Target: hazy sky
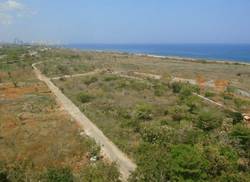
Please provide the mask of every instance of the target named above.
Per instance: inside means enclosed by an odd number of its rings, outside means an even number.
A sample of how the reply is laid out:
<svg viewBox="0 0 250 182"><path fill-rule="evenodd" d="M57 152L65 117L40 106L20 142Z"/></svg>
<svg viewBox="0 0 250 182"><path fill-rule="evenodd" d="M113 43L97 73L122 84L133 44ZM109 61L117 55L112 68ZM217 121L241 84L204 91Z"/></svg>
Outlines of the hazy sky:
<svg viewBox="0 0 250 182"><path fill-rule="evenodd" d="M14 37L27 41L35 41L42 40L54 42L69 43L250 43L250 0L0 0L0 41L13 41Z"/></svg>

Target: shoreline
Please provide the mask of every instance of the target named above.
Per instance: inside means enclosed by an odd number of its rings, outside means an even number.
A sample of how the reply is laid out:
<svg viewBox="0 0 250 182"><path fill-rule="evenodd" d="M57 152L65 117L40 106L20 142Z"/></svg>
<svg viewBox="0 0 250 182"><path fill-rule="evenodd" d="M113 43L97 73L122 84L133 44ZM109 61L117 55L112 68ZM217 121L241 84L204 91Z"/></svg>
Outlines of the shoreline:
<svg viewBox="0 0 250 182"><path fill-rule="evenodd" d="M242 61L237 61L221 60L213 59L197 58L184 57L176 56L163 56L148 54L144 54L143 56L151 57L155 58L168 59L172 59L180 61L185 61L201 63L215 63L224 64L228 64L237 65L235 64L241 65L245 65L250 66L250 63L249 63ZM135 54L138 56L140 55Z"/></svg>
<svg viewBox="0 0 250 182"><path fill-rule="evenodd" d="M128 54L134 56L149 57L163 59L170 59L180 61L186 61L200 63L209 63L222 64L241 65L250 66L250 63L242 61L235 61L214 59L198 58L185 57L177 56L168 56L152 54L140 53L136 53L120 51L105 50L91 49L87 50L89 49L70 48L65 47L62 49L67 49L75 51L85 52L104 53L109 53L124 54Z"/></svg>

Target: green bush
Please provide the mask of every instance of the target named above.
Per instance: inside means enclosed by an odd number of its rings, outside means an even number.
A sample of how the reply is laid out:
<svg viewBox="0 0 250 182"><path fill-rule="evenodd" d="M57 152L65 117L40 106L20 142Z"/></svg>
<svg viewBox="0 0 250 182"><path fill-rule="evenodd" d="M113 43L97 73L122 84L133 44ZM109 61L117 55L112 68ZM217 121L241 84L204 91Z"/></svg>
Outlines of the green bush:
<svg viewBox="0 0 250 182"><path fill-rule="evenodd" d="M154 95L156 96L160 96L164 95L164 94L166 91L166 86L162 84L157 83L157 85L156 83L153 87L154 89Z"/></svg>
<svg viewBox="0 0 250 182"><path fill-rule="evenodd" d="M176 105L178 106L173 106L175 107L171 108L170 113L172 117L173 121L181 121L182 119L186 119L189 111L188 112L189 108L189 107L185 105Z"/></svg>
<svg viewBox="0 0 250 182"><path fill-rule="evenodd" d="M5 170L4 169L1 163L1 160L0 163L0 182L9 182L8 177L7 171Z"/></svg>
<svg viewBox="0 0 250 182"><path fill-rule="evenodd" d="M170 181L169 160L168 151L166 147L162 148L160 148L156 145L151 145L144 143L142 143L139 148L137 152L138 157L137 158L137 169L133 173L131 176L129 181L134 182L161 182Z"/></svg>
<svg viewBox="0 0 250 182"><path fill-rule="evenodd" d="M70 73L69 67L68 67L65 65L58 65L57 68L60 72L60 73L65 75L69 75Z"/></svg>
<svg viewBox="0 0 250 182"><path fill-rule="evenodd" d="M31 178L27 177L27 169L31 167L29 166L28 165L28 161L22 161L20 162L16 162L11 166L12 167L8 169L8 177L10 181L26 182L26 181L30 179Z"/></svg>
<svg viewBox="0 0 250 182"><path fill-rule="evenodd" d="M73 175L70 169L68 168L52 168L48 169L44 175L43 180L45 182L73 182L74 180Z"/></svg>
<svg viewBox="0 0 250 182"><path fill-rule="evenodd" d="M222 122L222 117L219 115L220 114L215 112L203 110L198 113L198 117L197 126L201 129L205 131L209 131L217 128L221 126Z"/></svg>
<svg viewBox="0 0 250 182"><path fill-rule="evenodd" d="M177 82L175 82L171 84L172 89L174 93L180 93L182 86L182 84Z"/></svg>
<svg viewBox="0 0 250 182"><path fill-rule="evenodd" d="M142 129L141 128L140 134L144 142L147 142L151 144L156 144L165 145L169 144L172 139L173 135L173 130L171 128L162 126L149 126L151 127L146 127Z"/></svg>
<svg viewBox="0 0 250 182"><path fill-rule="evenodd" d="M185 86L181 89L180 94L183 99L188 97L192 95L193 91L190 87Z"/></svg>
<svg viewBox="0 0 250 182"><path fill-rule="evenodd" d="M142 91L146 89L149 89L149 85L145 82L144 81L130 80L129 83L129 87L134 90L138 91Z"/></svg>
<svg viewBox="0 0 250 182"><path fill-rule="evenodd" d="M238 140L241 148L245 149L249 149L250 147L250 128L247 128L246 126L239 124L237 124L233 129L231 133L230 132L231 137Z"/></svg>
<svg viewBox="0 0 250 182"><path fill-rule="evenodd" d="M110 82L111 81L118 80L119 77L115 75L109 75L111 76L106 76L104 79L104 81Z"/></svg>
<svg viewBox="0 0 250 182"><path fill-rule="evenodd" d="M175 93L179 93L182 99L186 99L184 98L191 96L193 92L198 93L200 92L200 90L198 86L193 85L185 83L174 82L174 83L171 84L171 86L174 94Z"/></svg>
<svg viewBox="0 0 250 182"><path fill-rule="evenodd" d="M243 120L244 119L242 114L239 112L232 112L231 111L230 116L233 120L233 124L241 123Z"/></svg>
<svg viewBox="0 0 250 182"><path fill-rule="evenodd" d="M150 105L146 104L140 104L142 105L138 105L135 112L135 119L142 120L151 120L152 118L152 107Z"/></svg>
<svg viewBox="0 0 250 182"><path fill-rule="evenodd" d="M237 169L237 163L238 157L236 152L230 148L228 147L221 148L221 147L214 145L209 145L211 146L206 146L204 150L204 154L209 162L209 165L208 174L212 177L220 176L222 173L227 172L229 173L234 170Z"/></svg>
<svg viewBox="0 0 250 182"><path fill-rule="evenodd" d="M119 172L118 172L115 164L107 165L101 162L98 162L94 164L96 165L91 165L87 167L87 168L82 171L81 176L81 181L85 182L120 182L119 177Z"/></svg>
<svg viewBox="0 0 250 182"><path fill-rule="evenodd" d="M237 88L230 86L228 86L226 90L227 92L231 93L235 93L237 89Z"/></svg>
<svg viewBox="0 0 250 182"><path fill-rule="evenodd" d="M81 92L83 93L78 94L77 96L77 100L81 102L82 103L87 103L91 101L91 100L95 98L87 93Z"/></svg>
<svg viewBox="0 0 250 182"><path fill-rule="evenodd" d="M237 173L223 173L222 175L215 179L215 181L224 182L249 182L250 180L250 175L247 173L243 173L239 172L241 173L235 172Z"/></svg>
<svg viewBox="0 0 250 182"><path fill-rule="evenodd" d="M223 98L226 100L232 100L233 99L232 95L224 93L223 94Z"/></svg>
<svg viewBox="0 0 250 182"><path fill-rule="evenodd" d="M215 96L215 93L207 91L206 93L205 91L205 97L206 97L210 98Z"/></svg>
<svg viewBox="0 0 250 182"><path fill-rule="evenodd" d="M170 162L169 160L170 166L170 172L171 178L170 176L171 181L201 181L206 179L207 178L208 162L204 157L202 153L198 148L194 146L181 144L182 145L176 145L171 148L170 155Z"/></svg>
<svg viewBox="0 0 250 182"><path fill-rule="evenodd" d="M99 156L100 150L100 146L98 145L93 145L92 147L91 145L90 152L91 156Z"/></svg>
<svg viewBox="0 0 250 182"><path fill-rule="evenodd" d="M154 182L177 181L204 181L208 179L207 170L208 172L208 161L204 157L202 151L199 150L199 148L191 145L175 145L169 148L170 150L165 147L159 147L155 145L142 144L139 149L138 153L140 154L137 161L138 167L132 175L130 180L133 182L150 181Z"/></svg>
<svg viewBox="0 0 250 182"><path fill-rule="evenodd" d="M233 100L235 104L235 105L239 110L242 109L246 109L250 107L250 101L246 99L238 98L234 98Z"/></svg>
<svg viewBox="0 0 250 182"><path fill-rule="evenodd" d="M87 79L83 82L87 85L89 85L98 81L99 80L95 77L91 77Z"/></svg>

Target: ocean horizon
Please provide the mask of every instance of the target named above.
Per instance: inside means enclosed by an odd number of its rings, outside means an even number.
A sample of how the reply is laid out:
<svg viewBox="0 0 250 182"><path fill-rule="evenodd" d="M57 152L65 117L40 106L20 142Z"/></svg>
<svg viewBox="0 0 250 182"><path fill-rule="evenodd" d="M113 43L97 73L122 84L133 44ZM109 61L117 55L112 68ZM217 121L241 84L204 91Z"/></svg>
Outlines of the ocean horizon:
<svg viewBox="0 0 250 182"><path fill-rule="evenodd" d="M120 52L136 54L143 54L160 56L179 57L197 59L224 61L243 62L250 63L250 44L69 44L64 46L65 48L69 48L90 51L99 51L116 52Z"/></svg>

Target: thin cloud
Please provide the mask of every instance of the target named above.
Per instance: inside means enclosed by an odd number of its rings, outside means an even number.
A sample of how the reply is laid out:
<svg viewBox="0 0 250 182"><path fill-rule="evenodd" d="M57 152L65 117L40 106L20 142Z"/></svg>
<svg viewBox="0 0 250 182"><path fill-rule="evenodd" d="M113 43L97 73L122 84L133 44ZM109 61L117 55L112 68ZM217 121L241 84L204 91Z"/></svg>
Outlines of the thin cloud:
<svg viewBox="0 0 250 182"><path fill-rule="evenodd" d="M0 24L7 25L11 24L12 20L12 17L6 14L0 13Z"/></svg>
<svg viewBox="0 0 250 182"><path fill-rule="evenodd" d="M0 24L7 25L11 24L15 19L25 16L30 15L34 15L34 11L33 11L30 9L25 5L19 1L15 0L5 0L4 2L0 2Z"/></svg>
<svg viewBox="0 0 250 182"><path fill-rule="evenodd" d="M0 10L5 11L21 10L25 9L24 5L17 1L13 0L7 0L7 1L0 3Z"/></svg>

